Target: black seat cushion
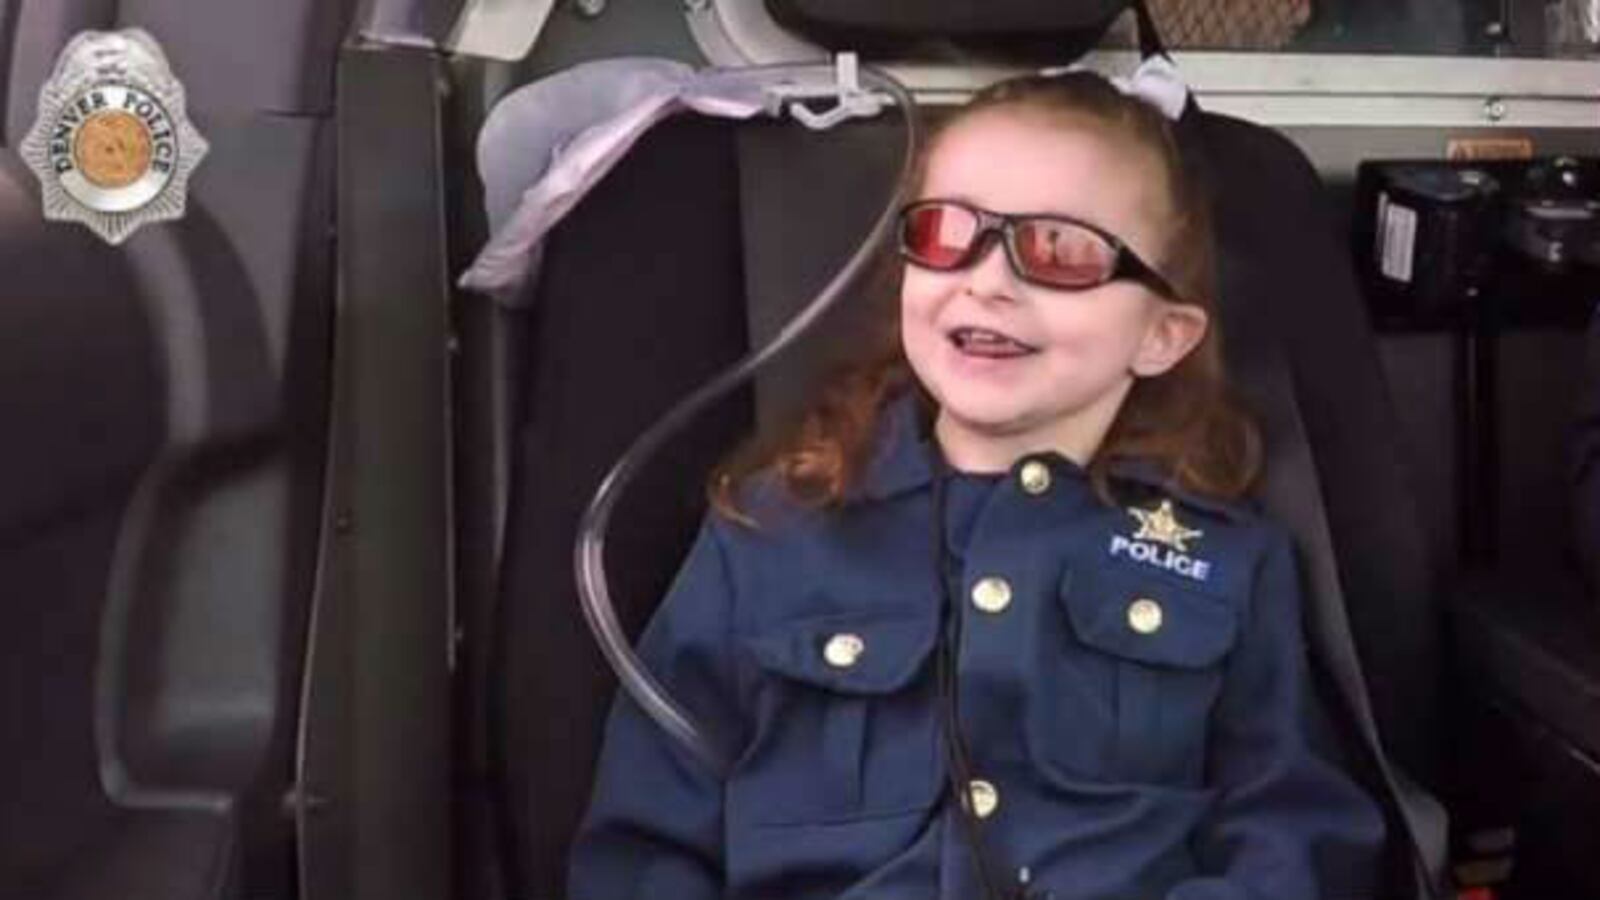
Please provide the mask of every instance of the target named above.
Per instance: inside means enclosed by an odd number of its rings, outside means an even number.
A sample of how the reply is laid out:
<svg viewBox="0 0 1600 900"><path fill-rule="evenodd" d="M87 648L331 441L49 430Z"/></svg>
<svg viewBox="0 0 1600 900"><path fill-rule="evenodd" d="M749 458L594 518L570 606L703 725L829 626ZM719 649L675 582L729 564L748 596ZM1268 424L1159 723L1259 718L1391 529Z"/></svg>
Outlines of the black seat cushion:
<svg viewBox="0 0 1600 900"><path fill-rule="evenodd" d="M746 334L734 127L722 122L680 120L651 133L552 236L522 342L529 359L514 465L490 690L495 745L507 783L500 790L510 805L512 896L561 896L568 845L587 800L607 703L615 683L583 621L573 583L572 552L579 515L604 473L637 435L669 406L745 352ZM620 615L636 634L667 586L702 516L704 479L711 465L750 425L750 400L745 396L728 402L646 469L617 510L608 553Z"/></svg>
<svg viewBox="0 0 1600 900"><path fill-rule="evenodd" d="M128 267L84 228L42 223L35 179L12 150L0 149L0 272L5 272L0 315L0 333L8 337L6 351L0 355L0 402L7 438L0 442L0 546L43 527L49 518L95 506L108 493L123 489L152 458L162 438L163 386L154 358L154 336L141 308Z"/></svg>
<svg viewBox="0 0 1600 900"><path fill-rule="evenodd" d="M96 832L84 833L77 853L35 890L17 894L47 900L96 900L113 896L125 900L203 900L231 896L233 834L230 815L220 812L122 811Z"/></svg>
<svg viewBox="0 0 1600 900"><path fill-rule="evenodd" d="M3 586L5 626L0 628L0 865L0 884L35 878L42 872L85 864L74 855L85 834L106 826L116 815L100 789L93 733L94 673L107 572L116 553L120 519L140 474L159 451L164 431L164 384L155 364L154 339L127 272L88 231L74 226L46 226L40 221L33 178L7 150L0 150L0 328L8 343L0 358L0 403L5 439L0 441L0 582Z"/></svg>

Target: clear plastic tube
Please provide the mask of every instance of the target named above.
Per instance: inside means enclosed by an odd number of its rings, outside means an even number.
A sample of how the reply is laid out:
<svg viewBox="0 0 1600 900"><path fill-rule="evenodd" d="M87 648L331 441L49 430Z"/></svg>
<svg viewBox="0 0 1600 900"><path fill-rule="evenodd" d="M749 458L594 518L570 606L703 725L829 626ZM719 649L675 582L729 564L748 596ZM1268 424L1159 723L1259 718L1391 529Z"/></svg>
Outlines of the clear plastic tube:
<svg viewBox="0 0 1600 900"><path fill-rule="evenodd" d="M870 264L877 248L886 240L909 190L920 139L920 125L915 100L899 82L878 70L863 66L859 72L862 89L887 93L901 110L904 123L904 157L895 187L864 241L821 291L776 336L682 400L642 433L602 480L580 522L574 555L576 577L584 616L621 685L646 714L720 777L726 775L732 763L680 703L673 699L636 656L615 612L604 562L606 536L614 506L638 470L671 437L688 425L698 414L753 377L759 369L779 356L819 321L861 277ZM832 63L768 66L775 74L787 74L816 83L836 77Z"/></svg>

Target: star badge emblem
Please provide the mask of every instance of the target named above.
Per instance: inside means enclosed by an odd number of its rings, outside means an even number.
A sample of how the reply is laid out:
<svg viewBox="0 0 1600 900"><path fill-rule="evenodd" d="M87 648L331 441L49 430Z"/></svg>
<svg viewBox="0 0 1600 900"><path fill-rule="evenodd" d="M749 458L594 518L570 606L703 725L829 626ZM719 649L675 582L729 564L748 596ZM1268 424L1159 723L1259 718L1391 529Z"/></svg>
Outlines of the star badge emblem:
<svg viewBox="0 0 1600 900"><path fill-rule="evenodd" d="M1203 535L1202 531L1185 527L1177 520L1171 500L1163 500L1155 510L1130 508L1126 511L1139 522L1139 531L1133 536L1133 540L1146 540L1166 545L1181 553L1189 553L1187 541L1200 539Z"/></svg>
<svg viewBox="0 0 1600 900"><path fill-rule="evenodd" d="M40 89L38 120L20 144L20 154L40 179L43 211L46 220L81 222L110 244L120 244L144 224L178 219L184 216L189 177L208 150L208 144L187 117L184 90L158 44L147 32L132 28L114 32L87 31L76 35L61 52L51 77Z"/></svg>

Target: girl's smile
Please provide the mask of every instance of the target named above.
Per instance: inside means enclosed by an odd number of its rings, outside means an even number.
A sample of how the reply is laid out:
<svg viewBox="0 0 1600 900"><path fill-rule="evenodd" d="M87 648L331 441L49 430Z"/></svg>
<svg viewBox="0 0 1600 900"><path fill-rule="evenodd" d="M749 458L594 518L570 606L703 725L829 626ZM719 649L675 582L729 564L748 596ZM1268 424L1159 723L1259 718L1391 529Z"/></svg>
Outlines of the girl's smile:
<svg viewBox="0 0 1600 900"><path fill-rule="evenodd" d="M1038 348L1020 341L1000 331L980 326L960 326L949 331L949 341L962 355L982 359L1016 359L1039 353Z"/></svg>

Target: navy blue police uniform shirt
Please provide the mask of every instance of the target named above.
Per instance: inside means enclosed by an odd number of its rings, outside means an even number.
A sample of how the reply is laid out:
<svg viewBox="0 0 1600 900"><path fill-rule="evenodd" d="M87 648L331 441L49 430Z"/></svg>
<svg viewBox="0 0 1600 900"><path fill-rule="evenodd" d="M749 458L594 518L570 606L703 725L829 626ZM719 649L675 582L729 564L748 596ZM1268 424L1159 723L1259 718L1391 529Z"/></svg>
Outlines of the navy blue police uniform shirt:
<svg viewBox="0 0 1600 900"><path fill-rule="evenodd" d="M973 782L967 796L996 864L1038 896L1055 900L1268 900L1363 895L1375 870L1384 824L1372 800L1312 746L1318 715L1310 695L1293 550L1287 534L1240 508L1144 490L1147 502L1113 508L1098 500L1082 470L1058 455L1038 455L993 478L956 476L947 499L947 537L962 622L958 684L961 725L971 749ZM832 511L800 510L769 480L750 493L755 530L711 515L640 645L642 658L736 761L726 780L713 776L620 693L610 717L590 807L575 841L568 892L576 900L812 900L973 900L980 895L975 865L946 785L933 657L942 607L931 528L933 459L908 397L885 415L876 455L856 492Z"/></svg>

